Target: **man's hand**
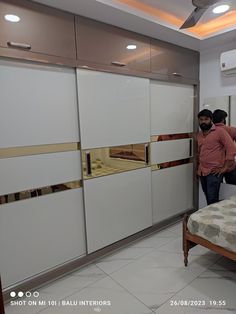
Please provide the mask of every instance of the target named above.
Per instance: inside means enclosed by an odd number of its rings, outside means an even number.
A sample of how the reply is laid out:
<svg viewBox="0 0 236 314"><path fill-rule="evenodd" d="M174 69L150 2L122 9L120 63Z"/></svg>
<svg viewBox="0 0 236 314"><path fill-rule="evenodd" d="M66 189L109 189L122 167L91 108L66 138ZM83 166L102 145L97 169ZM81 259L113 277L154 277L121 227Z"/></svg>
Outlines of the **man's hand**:
<svg viewBox="0 0 236 314"><path fill-rule="evenodd" d="M235 162L234 160L226 160L224 165L223 167L218 169L212 172L214 173L212 174L219 175L226 173L228 170L232 169L233 166L234 168Z"/></svg>

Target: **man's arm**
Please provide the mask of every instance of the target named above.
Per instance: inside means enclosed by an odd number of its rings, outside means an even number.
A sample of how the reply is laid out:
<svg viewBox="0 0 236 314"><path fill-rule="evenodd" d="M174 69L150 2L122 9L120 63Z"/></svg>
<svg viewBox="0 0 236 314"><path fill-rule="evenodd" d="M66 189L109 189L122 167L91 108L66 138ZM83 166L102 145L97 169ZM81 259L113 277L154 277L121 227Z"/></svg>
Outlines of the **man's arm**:
<svg viewBox="0 0 236 314"><path fill-rule="evenodd" d="M233 140L234 141L236 141L236 127L229 126L228 125L227 130L229 134Z"/></svg>
<svg viewBox="0 0 236 314"><path fill-rule="evenodd" d="M199 142L199 138L198 134L196 135L195 135L194 139L195 139L197 143L196 158L196 164L195 173L197 180L199 176L198 172L199 164L199 157L200 153Z"/></svg>
<svg viewBox="0 0 236 314"><path fill-rule="evenodd" d="M219 133L220 141L224 147L225 149L225 162L223 167L215 173L222 174L226 172L233 167L235 163L236 147L232 139L229 135L226 130L222 129L221 129Z"/></svg>

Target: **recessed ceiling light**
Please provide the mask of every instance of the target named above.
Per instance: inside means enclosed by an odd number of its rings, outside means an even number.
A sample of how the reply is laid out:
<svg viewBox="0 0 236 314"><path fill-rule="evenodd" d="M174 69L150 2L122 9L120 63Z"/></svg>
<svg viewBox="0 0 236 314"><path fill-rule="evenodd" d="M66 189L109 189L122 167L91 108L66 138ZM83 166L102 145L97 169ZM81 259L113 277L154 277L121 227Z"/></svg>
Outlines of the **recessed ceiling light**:
<svg viewBox="0 0 236 314"><path fill-rule="evenodd" d="M137 46L133 44L131 44L126 47L128 50L133 50L137 48Z"/></svg>
<svg viewBox="0 0 236 314"><path fill-rule="evenodd" d="M19 22L20 21L20 17L16 16L18 15L7 14L4 16L5 20L12 22Z"/></svg>
<svg viewBox="0 0 236 314"><path fill-rule="evenodd" d="M213 9L213 13L217 14L222 13L223 13L229 10L230 6L228 5L222 5L218 6Z"/></svg>

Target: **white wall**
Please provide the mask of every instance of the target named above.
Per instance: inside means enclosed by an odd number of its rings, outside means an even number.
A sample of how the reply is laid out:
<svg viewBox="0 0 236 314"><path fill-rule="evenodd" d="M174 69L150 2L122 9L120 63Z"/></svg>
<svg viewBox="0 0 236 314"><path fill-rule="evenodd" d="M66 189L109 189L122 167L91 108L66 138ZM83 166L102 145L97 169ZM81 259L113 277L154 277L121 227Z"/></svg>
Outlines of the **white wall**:
<svg viewBox="0 0 236 314"><path fill-rule="evenodd" d="M219 47L212 49L208 49L200 52L200 105L202 105L205 98L229 95L236 95L236 76L228 77L223 76L220 71L220 56L221 52L227 51L229 50L236 49L236 42L232 42Z"/></svg>
<svg viewBox="0 0 236 314"><path fill-rule="evenodd" d="M200 56L200 111L203 107L204 99L212 97L217 97L229 95L236 95L236 76L226 77L221 74L220 67L220 53L226 51L236 49L236 42L234 41L215 48L201 51ZM236 186L224 185L221 190L221 198L228 197L230 193L230 195L236 194ZM199 207L201 208L205 206L205 200L200 186L199 199Z"/></svg>

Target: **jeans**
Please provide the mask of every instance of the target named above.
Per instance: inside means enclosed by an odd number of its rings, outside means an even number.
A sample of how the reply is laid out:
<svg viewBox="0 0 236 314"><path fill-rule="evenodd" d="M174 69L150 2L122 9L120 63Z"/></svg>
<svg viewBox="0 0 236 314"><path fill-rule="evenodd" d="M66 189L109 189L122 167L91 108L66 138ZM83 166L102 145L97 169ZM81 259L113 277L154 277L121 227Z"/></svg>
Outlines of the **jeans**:
<svg viewBox="0 0 236 314"><path fill-rule="evenodd" d="M236 185L236 169L234 169L234 170L228 173L225 173L225 179L226 183Z"/></svg>
<svg viewBox="0 0 236 314"><path fill-rule="evenodd" d="M200 178L203 191L206 197L207 205L209 205L215 203L219 201L219 195L220 185L222 181L223 177L223 175L218 175L210 174L206 176L201 176Z"/></svg>

